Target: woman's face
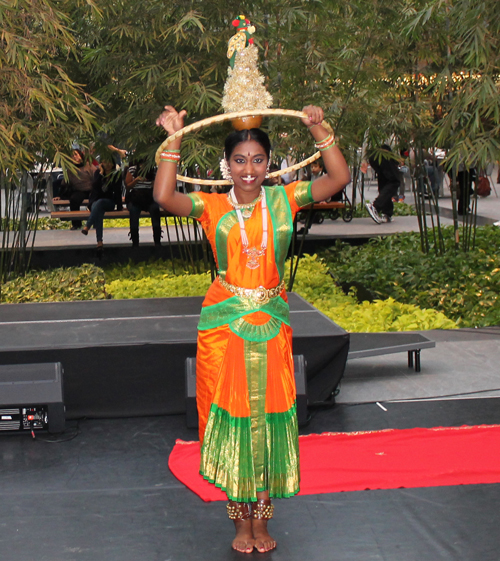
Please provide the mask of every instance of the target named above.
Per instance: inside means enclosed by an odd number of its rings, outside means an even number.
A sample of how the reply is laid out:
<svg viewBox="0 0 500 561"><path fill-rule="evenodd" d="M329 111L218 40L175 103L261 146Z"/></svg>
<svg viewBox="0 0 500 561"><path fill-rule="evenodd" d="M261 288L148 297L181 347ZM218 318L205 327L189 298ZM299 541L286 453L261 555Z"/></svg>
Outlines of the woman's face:
<svg viewBox="0 0 500 561"><path fill-rule="evenodd" d="M264 149L259 143L254 140L248 140L237 144L229 159L229 165L234 184L236 194L238 198L239 202L250 202L258 196L262 183L264 182L267 171L268 158Z"/></svg>
<svg viewBox="0 0 500 561"><path fill-rule="evenodd" d="M83 163L82 162L82 158L80 154L77 150L74 150L73 153L73 161L77 164Z"/></svg>
<svg viewBox="0 0 500 561"><path fill-rule="evenodd" d="M111 172L114 168L114 163L109 161L110 160L103 160L101 164L103 171L107 174Z"/></svg>

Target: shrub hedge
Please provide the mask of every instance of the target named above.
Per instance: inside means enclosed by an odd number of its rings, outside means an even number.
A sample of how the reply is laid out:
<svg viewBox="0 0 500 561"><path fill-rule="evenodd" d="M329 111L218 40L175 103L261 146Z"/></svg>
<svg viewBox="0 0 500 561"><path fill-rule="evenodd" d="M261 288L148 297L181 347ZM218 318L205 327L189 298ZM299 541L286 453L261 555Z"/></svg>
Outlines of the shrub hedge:
<svg viewBox="0 0 500 561"><path fill-rule="evenodd" d="M454 249L454 231L450 226L443 229L446 251L445 255L437 255L432 246L430 253L424 254L419 250L420 240L418 233L403 233L382 239L373 240L365 245L355 247L339 242L332 248L321 253L338 283L359 282L381 299L391 298L403 304L415 304L421 308L432 309L442 312L461 327L480 327L500 324L500 256L498 252L500 245L500 229L493 226L477 227L475 249L467 252Z"/></svg>

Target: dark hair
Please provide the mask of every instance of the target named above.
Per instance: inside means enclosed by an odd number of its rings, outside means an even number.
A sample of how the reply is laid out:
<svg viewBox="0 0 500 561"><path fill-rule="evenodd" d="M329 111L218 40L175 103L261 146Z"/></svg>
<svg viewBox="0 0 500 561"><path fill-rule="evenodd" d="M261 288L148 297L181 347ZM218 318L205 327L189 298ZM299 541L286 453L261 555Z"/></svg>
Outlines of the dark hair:
<svg viewBox="0 0 500 561"><path fill-rule="evenodd" d="M81 149L77 148L73 148L72 152L75 153L75 152L78 153L82 161L82 163L85 159L85 155L83 151Z"/></svg>
<svg viewBox="0 0 500 561"><path fill-rule="evenodd" d="M269 160L271 149L271 144L267 133L257 128L253 128L234 132L229 135L228 136L225 141L225 156L228 161L236 146L240 143L250 140L256 141L264 150Z"/></svg>

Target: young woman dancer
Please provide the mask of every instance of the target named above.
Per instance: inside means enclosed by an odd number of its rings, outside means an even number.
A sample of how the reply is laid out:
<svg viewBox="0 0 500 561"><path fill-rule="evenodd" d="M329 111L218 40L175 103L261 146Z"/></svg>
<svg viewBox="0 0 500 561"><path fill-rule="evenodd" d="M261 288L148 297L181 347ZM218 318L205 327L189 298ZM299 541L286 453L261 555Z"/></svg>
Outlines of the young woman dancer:
<svg viewBox="0 0 500 561"><path fill-rule="evenodd" d="M227 512L235 524L236 534L231 547L241 552L266 552L276 547L276 541L268 534L267 523L273 512L271 497L291 497L299 491L299 457L291 328L284 279L284 266L293 230L294 216L301 207L330 197L342 189L350 180L349 170L333 136L322 126L323 110L309 105L302 110L308 115L301 121L309 130L322 154L326 173L314 182L295 182L285 186L262 187L270 165L271 147L267 134L258 128L231 133L225 141L225 157L220 166L235 185L228 194L193 193L186 195L176 191L177 164L180 159L181 138L174 140L162 154L154 187L154 197L160 206L179 216L190 216L200 221L209 240L217 263L218 275L208 291L200 314L197 357L197 397L201 451L200 473L209 481L224 490L228 497ZM170 135L182 129L186 112L167 106L156 122Z"/></svg>

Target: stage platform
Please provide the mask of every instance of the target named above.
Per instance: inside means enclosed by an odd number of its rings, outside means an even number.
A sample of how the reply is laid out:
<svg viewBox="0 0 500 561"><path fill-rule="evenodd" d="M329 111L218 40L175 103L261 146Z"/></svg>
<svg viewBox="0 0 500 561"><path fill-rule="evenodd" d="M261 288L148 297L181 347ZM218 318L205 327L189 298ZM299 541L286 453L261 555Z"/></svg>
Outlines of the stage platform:
<svg viewBox="0 0 500 561"><path fill-rule="evenodd" d="M40 434L35 441L28 435L0 436L0 497L4 514L0 526L1 560L36 559L47 561L186 561L235 561L240 559L278 561L362 561L373 560L396 561L497 561L500 544L498 529L498 503L500 499L500 485L476 485L365 491L303 496L275 501L275 516L269 527L279 546L269 554L238 554L230 549L233 531L222 502L205 503L176 480L168 470L167 459L176 439L195 440L196 430L186 428L183 415L145 418L71 421L65 437L72 440L56 442ZM344 405L318 412L303 433L317 433L327 431L351 431L489 423L500 424L500 408L496 398L477 400L392 404L385 413L376 404Z"/></svg>
<svg viewBox="0 0 500 561"><path fill-rule="evenodd" d="M97 417L124 417L183 413L185 409L185 360L196 355L197 326L203 297L172 298L48 303L1 305L0 310L0 364L16 364L60 362L63 368L64 398L68 418ZM328 400L344 373L349 345L349 334L295 293L289 293L294 354L304 356L307 363L307 391L309 404Z"/></svg>
<svg viewBox="0 0 500 561"><path fill-rule="evenodd" d="M367 561L420 561L424 559L444 561L497 561L500 542L498 530L500 485L496 484L363 491L302 496L276 502L275 518L269 525L279 547L269 554L238 554L229 548L233 532L223 503L205 503L176 480L168 470L167 461L176 439L197 440L197 431L186 427L184 414L152 417L70 420L65 433L58 439L39 433L34 441L28 434L0 435L0 500L5 514L0 523L1 560L36 559L51 561L142 560L159 561L260 559L278 561ZM300 429L301 434L489 424L500 424L500 389L498 365L500 361L500 328L422 332L439 345L426 351L421 373L415 373L398 354L355 359L348 362L335 407L314 409L309 425ZM39 305L33 305L31 316L33 323L59 319L43 316ZM20 318L9 311L9 321L14 322Z"/></svg>

